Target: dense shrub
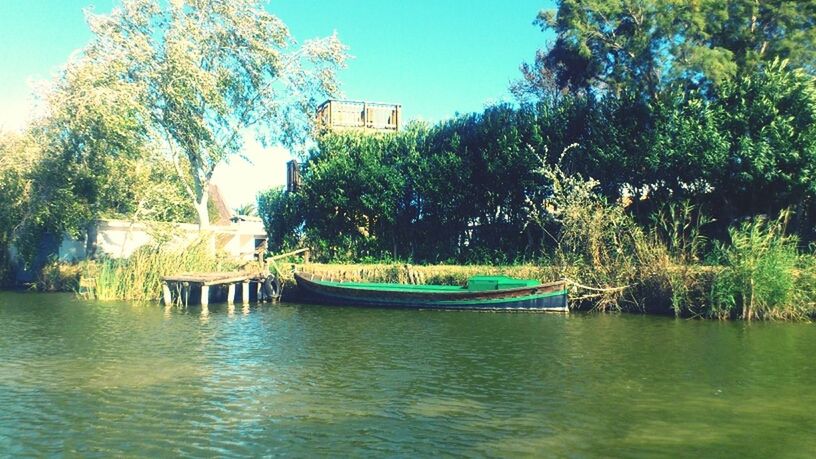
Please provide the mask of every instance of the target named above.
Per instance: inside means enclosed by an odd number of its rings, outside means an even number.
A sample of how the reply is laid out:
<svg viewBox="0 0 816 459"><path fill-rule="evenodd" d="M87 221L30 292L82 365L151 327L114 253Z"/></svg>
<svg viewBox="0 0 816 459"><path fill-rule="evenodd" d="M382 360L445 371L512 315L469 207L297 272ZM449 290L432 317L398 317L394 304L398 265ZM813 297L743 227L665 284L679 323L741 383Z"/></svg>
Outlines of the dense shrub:
<svg viewBox="0 0 816 459"><path fill-rule="evenodd" d="M784 211L779 220L772 221L759 217L729 229L730 243L718 245L716 253L719 263L725 267L715 279L711 290L710 309L711 315L724 318L738 315L747 320L754 318L800 317L805 314L807 307L801 295L809 289L797 288L799 256L797 249L797 238L784 235L787 215Z"/></svg>
<svg viewBox="0 0 816 459"><path fill-rule="evenodd" d="M774 61L749 74L702 92L667 90L653 103L624 93L604 96L565 95L522 106L498 105L479 113L460 116L431 127L413 125L398 134L329 133L323 136L305 163L302 189L296 197L278 197L261 205L274 245L284 244L280 227L299 228L307 243L320 250L316 254L326 260L388 259L433 262L508 263L550 256L557 245L549 233L560 231L559 223L534 224L529 202L540 202L553 196L553 180L536 172L542 163L568 173L594 180L593 192L611 203L622 203L620 210L646 229L657 213L668 205L689 202L712 218L700 231L713 238L728 240L727 228L747 218L776 214L789 207L794 211L791 228L805 241L812 241L816 203L816 83L802 71L789 69L784 62ZM268 206L268 202L298 202L295 207Z"/></svg>

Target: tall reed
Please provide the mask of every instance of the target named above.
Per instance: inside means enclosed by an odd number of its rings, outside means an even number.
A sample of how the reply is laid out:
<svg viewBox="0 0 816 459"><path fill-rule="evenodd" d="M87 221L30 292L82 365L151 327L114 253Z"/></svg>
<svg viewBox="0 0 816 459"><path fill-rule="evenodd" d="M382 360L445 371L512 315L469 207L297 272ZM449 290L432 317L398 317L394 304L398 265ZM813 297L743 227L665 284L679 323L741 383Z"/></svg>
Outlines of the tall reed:
<svg viewBox="0 0 816 459"><path fill-rule="evenodd" d="M563 171L559 163L555 165L544 163L539 171L552 185L552 194L541 203L528 202L531 223L535 223L554 240L555 248L550 263L557 267L562 277L566 277L578 284L592 288L584 295L573 296L574 306L587 306L601 310L644 310L644 304L635 287L667 260L665 247L653 238L648 237L642 228L626 212L622 202L609 203L595 191L600 182ZM563 157L571 147L563 151Z"/></svg>
<svg viewBox="0 0 816 459"><path fill-rule="evenodd" d="M134 300L138 301L155 300L161 298L161 277L181 272L202 271L217 271L230 270L236 267L232 261L212 255L209 246L209 238L203 238L184 248L170 248L160 245L149 245L136 250L128 259L106 259L86 263L83 267L83 277L94 280L93 297L102 300Z"/></svg>
<svg viewBox="0 0 816 459"><path fill-rule="evenodd" d="M769 220L760 216L729 230L730 244L716 244L717 259L725 267L715 279L711 291L710 306L712 316L726 318L736 315L747 320L755 318L799 318L807 314L807 300L802 296L807 294L811 287L802 283L808 278L801 275L799 268L804 261L798 250L798 238L784 234L789 212L783 212L777 220Z"/></svg>
<svg viewBox="0 0 816 459"><path fill-rule="evenodd" d="M688 202L670 204L653 215L652 220L651 233L657 244L665 247L665 259L660 263L661 271L655 275L655 281L663 284L668 293L671 309L676 317L685 314L694 315L699 314L705 290L702 284L707 283L707 274L712 271L701 265L706 252L708 240L703 234L702 227L712 221L695 206Z"/></svg>

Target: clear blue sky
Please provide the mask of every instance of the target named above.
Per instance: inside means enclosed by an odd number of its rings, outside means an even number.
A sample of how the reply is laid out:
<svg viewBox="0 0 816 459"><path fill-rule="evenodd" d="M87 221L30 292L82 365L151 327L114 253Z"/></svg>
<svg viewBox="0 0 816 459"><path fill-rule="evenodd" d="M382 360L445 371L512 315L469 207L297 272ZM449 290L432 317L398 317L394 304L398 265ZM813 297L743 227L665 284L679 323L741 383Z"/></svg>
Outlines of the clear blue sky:
<svg viewBox="0 0 816 459"><path fill-rule="evenodd" d="M267 9L285 22L297 40L329 35L335 31L354 57L340 75L341 87L348 98L403 104L404 119L422 119L434 122L461 113L481 110L487 104L512 99L508 92L509 83L520 76L518 65L533 58L536 50L545 46L548 37L531 24L539 9L552 7L551 0L426 0L398 1L346 0L274 0L267 3ZM118 4L118 0L0 0L0 129L17 129L22 126L30 107L30 81L49 79L70 54L85 45L91 37L84 20L82 9L91 7L95 13L106 13Z"/></svg>

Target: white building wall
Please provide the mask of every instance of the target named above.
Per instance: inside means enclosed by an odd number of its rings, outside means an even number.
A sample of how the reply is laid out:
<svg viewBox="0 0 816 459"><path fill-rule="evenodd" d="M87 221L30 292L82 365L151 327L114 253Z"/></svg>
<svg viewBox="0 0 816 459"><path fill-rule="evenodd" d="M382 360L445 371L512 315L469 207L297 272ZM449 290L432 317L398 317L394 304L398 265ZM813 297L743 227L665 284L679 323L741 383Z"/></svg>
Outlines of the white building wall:
<svg viewBox="0 0 816 459"><path fill-rule="evenodd" d="M107 219L98 221L96 228L96 254L116 258L128 258L139 248L152 242L157 231L157 227L141 223ZM215 234L217 250L223 251L231 256L243 259L251 259L255 253L256 241L266 239L265 231L261 222L239 222L234 224L210 227L211 231ZM170 231L175 234L168 244L172 247L184 247L200 237L198 226L194 224L161 224L166 226L162 231ZM65 236L59 249L59 261L70 262L86 258L87 234L78 240Z"/></svg>

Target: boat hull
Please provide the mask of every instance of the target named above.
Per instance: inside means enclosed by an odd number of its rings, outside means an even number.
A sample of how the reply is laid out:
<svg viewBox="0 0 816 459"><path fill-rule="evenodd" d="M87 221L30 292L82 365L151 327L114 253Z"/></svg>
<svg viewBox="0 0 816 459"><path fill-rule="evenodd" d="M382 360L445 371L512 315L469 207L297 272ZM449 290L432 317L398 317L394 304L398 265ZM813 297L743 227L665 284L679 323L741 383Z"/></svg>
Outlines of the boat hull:
<svg viewBox="0 0 816 459"><path fill-rule="evenodd" d="M380 290L373 287L359 288L339 282L320 280L312 275L297 272L295 276L298 286L301 300L314 303L353 306L426 309L461 310L523 311L564 312L568 311L566 286L563 282L548 284L542 284L532 287L492 291L473 292L465 289L455 290L432 291L407 288L397 291L393 288Z"/></svg>

